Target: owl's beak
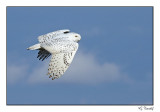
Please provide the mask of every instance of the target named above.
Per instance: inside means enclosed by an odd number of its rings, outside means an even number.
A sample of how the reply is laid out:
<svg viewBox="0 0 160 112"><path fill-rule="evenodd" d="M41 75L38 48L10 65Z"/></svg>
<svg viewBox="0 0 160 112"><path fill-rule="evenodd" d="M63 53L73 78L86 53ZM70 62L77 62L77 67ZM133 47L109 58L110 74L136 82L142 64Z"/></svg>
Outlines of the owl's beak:
<svg viewBox="0 0 160 112"><path fill-rule="evenodd" d="M79 42L81 40L76 41Z"/></svg>

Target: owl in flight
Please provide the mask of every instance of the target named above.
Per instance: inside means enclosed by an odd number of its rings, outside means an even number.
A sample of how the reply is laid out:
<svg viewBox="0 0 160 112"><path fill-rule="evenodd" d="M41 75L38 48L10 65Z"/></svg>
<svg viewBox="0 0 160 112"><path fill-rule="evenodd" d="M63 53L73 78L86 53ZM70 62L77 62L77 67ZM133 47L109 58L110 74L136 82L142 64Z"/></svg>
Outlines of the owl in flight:
<svg viewBox="0 0 160 112"><path fill-rule="evenodd" d="M49 78L52 78L52 80L57 79L64 74L64 73L68 68L71 63L76 52L78 48L78 42L80 41L81 37L79 34L73 32L69 32L71 31L67 29L63 30L60 30L56 31L43 35L39 36L38 39L39 43L32 46L26 49L31 50L39 50L37 58L39 58L39 60L43 60L42 61L47 58L51 55L51 59L50 61L47 75L49 75Z"/></svg>

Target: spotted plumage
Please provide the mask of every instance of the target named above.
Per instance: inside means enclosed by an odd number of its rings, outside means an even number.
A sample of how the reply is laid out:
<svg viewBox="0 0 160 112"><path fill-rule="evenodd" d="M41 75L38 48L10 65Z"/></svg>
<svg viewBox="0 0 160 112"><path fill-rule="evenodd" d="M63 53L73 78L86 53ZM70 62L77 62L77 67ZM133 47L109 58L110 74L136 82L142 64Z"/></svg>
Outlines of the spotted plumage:
<svg viewBox="0 0 160 112"><path fill-rule="evenodd" d="M43 61L43 60L48 58L51 54L52 55L51 58L49 65L47 76L48 74L50 79L51 77L53 81L55 79L56 79L62 76L64 73L68 68L71 63L78 48L78 42L80 41L81 37L79 34L72 32L71 32L68 30L60 30L53 32L43 35L39 36L38 39L39 43L32 46L27 49L32 50L39 50L37 58L38 58Z"/></svg>

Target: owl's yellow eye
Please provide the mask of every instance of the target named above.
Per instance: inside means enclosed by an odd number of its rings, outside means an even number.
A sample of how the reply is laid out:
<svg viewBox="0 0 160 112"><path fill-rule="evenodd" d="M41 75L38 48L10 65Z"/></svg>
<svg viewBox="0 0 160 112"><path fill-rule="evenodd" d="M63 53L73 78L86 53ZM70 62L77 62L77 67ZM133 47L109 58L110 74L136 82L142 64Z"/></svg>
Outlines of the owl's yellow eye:
<svg viewBox="0 0 160 112"><path fill-rule="evenodd" d="M79 37L77 35L74 37Z"/></svg>

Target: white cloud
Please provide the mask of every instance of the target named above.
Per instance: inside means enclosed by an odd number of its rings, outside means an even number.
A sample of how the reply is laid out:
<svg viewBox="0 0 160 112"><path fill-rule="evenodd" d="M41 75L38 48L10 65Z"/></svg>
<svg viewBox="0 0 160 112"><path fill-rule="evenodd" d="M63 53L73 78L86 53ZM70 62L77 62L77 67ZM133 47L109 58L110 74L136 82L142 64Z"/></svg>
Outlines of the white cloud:
<svg viewBox="0 0 160 112"><path fill-rule="evenodd" d="M41 82L39 83L47 82L48 81L49 83L49 79L47 75L46 76L48 68L49 60L47 61L45 63L45 61L40 64L42 65L39 65L32 69L34 70L32 71L28 80L29 83L34 83Z"/></svg>
<svg viewBox="0 0 160 112"><path fill-rule="evenodd" d="M83 52L78 52L75 56L75 57L71 65L64 75L58 79L54 80L54 83L74 83L91 84L95 84L99 83L108 82L119 80L123 78L124 77L125 79L125 74L124 74L120 71L120 67L114 63L110 63L106 62L104 64L100 64L92 54L87 54ZM48 62L43 63L39 66L36 67L31 74L29 78L29 83L43 83L41 82L48 83L53 82L52 80L48 78L49 77L45 75L47 72L49 60L48 61Z"/></svg>
<svg viewBox="0 0 160 112"><path fill-rule="evenodd" d="M27 65L19 65L15 64L17 65L10 64L8 65L7 66L7 82L11 84L14 84L25 77L26 73L27 73L28 67Z"/></svg>

